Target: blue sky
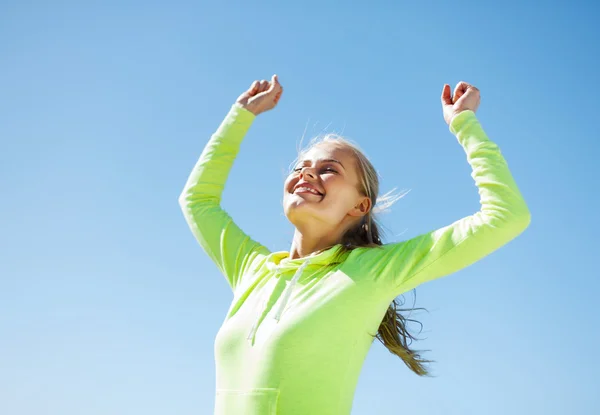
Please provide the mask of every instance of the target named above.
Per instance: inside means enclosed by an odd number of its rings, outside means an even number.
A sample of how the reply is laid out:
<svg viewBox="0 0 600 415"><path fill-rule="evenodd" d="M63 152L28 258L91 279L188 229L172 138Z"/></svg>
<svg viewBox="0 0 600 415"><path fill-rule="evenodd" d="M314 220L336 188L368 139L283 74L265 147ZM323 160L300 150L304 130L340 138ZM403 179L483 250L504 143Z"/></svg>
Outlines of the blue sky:
<svg viewBox="0 0 600 415"><path fill-rule="evenodd" d="M211 414L214 400L213 341L232 298L228 285L194 239L178 206L178 197L197 158L235 99L252 81L278 74L285 90L278 109L258 117L243 144L225 190L223 206L247 232L273 250L289 250L293 229L283 214L281 200L284 173L306 128L307 138L324 131L340 132L359 143L380 172L382 190L411 189L382 219L390 243L444 226L479 209L479 198L463 151L443 121L439 98L444 83L471 82L481 89L482 102L477 114L490 138L499 145L532 212L532 224L522 236L467 269L417 288L416 306L428 308L415 316L425 325L416 349L427 349L435 378L419 379L377 341L368 354L356 392L352 414L593 414L598 408L599 331L597 251L598 219L598 106L599 8L591 2L548 2L541 8L514 2L371 2L369 7L337 2L255 3L155 2L0 2L0 230L0 413L7 415ZM260 191L248 184L261 182Z"/></svg>

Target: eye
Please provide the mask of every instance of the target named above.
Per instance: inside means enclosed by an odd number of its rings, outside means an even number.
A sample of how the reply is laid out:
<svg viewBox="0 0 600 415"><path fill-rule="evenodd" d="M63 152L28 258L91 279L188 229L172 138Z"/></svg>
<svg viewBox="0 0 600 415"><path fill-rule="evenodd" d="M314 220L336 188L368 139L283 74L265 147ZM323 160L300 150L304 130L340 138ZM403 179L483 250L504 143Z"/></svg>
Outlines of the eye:
<svg viewBox="0 0 600 415"><path fill-rule="evenodd" d="M327 168L322 169L322 171L327 171L335 173L337 173L338 172L334 169L330 167L325 167ZM297 173L298 172L302 170L302 168L300 167L298 168L293 169L293 172Z"/></svg>

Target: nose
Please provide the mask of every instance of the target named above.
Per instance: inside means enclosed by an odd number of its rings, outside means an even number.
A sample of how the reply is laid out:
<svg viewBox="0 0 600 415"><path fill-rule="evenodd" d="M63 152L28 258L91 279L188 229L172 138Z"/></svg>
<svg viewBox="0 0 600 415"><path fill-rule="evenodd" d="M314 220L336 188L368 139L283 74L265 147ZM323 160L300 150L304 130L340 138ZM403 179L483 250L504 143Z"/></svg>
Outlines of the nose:
<svg viewBox="0 0 600 415"><path fill-rule="evenodd" d="M314 172L314 169L309 167L305 167L301 169L300 173L300 177L303 178L306 176L310 177L312 180L316 179L316 176Z"/></svg>

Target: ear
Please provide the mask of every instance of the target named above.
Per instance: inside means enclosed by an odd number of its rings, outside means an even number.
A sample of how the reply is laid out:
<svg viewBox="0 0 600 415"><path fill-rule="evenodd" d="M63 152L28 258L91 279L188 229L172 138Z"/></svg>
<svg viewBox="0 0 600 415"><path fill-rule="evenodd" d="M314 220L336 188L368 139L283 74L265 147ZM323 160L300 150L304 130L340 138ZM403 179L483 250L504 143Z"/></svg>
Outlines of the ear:
<svg viewBox="0 0 600 415"><path fill-rule="evenodd" d="M370 198L366 196L363 196L355 206L349 213L352 216L363 216L367 214L368 214L371 209L371 203L372 203Z"/></svg>

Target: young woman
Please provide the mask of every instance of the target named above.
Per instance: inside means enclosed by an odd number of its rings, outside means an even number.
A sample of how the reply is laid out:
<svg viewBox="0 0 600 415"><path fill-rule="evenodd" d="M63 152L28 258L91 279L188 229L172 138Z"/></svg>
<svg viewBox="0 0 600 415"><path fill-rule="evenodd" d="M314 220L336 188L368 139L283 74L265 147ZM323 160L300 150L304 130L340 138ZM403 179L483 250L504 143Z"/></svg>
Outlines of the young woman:
<svg viewBox="0 0 600 415"><path fill-rule="evenodd" d="M350 415L356 385L362 365L377 331L379 340L419 375L427 374L419 355L408 348L404 320L394 307L396 297L427 281L453 273L488 255L522 233L530 223L530 214L498 146L486 136L475 115L480 99L478 89L461 81L452 94L449 85L443 85L442 101L444 119L466 153L480 196L481 210L444 227L399 243L382 244L373 215L379 192L377 175L372 165L354 144L341 138L329 137L313 144L300 154L283 187L283 203L286 216L296 228L290 251L272 252L246 235L220 206L221 194L242 140L257 115L276 107L283 90L276 75L269 81L256 81L238 99L203 151L186 184L179 201L190 228L202 247L223 273L233 292L233 300L215 342L216 376L215 415Z"/></svg>

